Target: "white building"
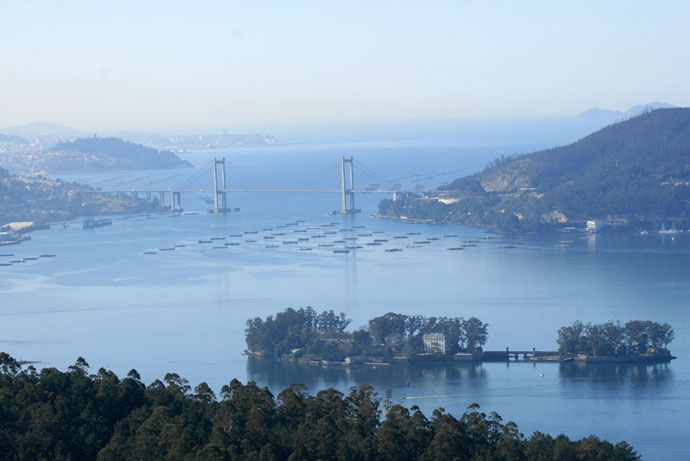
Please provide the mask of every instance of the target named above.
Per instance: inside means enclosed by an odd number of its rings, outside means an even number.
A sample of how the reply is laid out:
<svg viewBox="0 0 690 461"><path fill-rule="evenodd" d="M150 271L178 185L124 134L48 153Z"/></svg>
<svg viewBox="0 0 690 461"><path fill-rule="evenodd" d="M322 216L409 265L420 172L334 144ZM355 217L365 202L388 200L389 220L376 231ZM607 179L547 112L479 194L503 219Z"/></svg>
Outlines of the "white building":
<svg viewBox="0 0 690 461"><path fill-rule="evenodd" d="M445 354L446 352L446 339L444 333L430 333L423 336L424 347L426 352L431 352Z"/></svg>

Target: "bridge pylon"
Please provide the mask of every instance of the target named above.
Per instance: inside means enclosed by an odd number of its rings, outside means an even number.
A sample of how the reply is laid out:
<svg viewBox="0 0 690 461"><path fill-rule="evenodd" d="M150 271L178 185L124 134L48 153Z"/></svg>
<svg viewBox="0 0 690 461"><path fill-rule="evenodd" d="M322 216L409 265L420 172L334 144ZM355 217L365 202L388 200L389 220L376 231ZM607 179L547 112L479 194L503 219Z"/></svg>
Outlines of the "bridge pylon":
<svg viewBox="0 0 690 461"><path fill-rule="evenodd" d="M226 179L225 159L224 157L220 160L214 157L213 172L213 180L214 188L213 192L214 200L214 207L212 211L215 213L219 213L228 212L229 210L227 206ZM219 191L218 184L218 171L217 167L220 163L221 167L221 183L222 187Z"/></svg>
<svg viewBox="0 0 690 461"><path fill-rule="evenodd" d="M354 178L353 157L351 156L347 158L343 156L341 159L341 171L342 187L341 191L342 201L342 206L338 213L341 214L351 214L360 213L362 210L355 208ZM349 163L349 187L347 186L346 179L346 170L345 165ZM349 199L349 205L348 202L348 197Z"/></svg>

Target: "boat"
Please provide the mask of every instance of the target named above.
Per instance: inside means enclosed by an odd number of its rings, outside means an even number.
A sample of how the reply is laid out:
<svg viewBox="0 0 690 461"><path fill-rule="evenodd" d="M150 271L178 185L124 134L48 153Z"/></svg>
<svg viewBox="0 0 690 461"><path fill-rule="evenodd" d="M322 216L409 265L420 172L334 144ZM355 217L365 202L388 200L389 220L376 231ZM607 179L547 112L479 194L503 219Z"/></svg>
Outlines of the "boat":
<svg viewBox="0 0 690 461"><path fill-rule="evenodd" d="M24 259L13 259L15 260L11 260L8 262L13 263L21 263L25 262Z"/></svg>
<svg viewBox="0 0 690 461"><path fill-rule="evenodd" d="M423 246L421 245L414 244L410 244L406 246L408 247L406 248L420 248Z"/></svg>
<svg viewBox="0 0 690 461"><path fill-rule="evenodd" d="M386 249L383 251L388 252L399 252L403 250L399 248L388 248L390 249Z"/></svg>
<svg viewBox="0 0 690 461"><path fill-rule="evenodd" d="M313 249L309 247L303 247L298 249L301 251L310 251Z"/></svg>
<svg viewBox="0 0 690 461"><path fill-rule="evenodd" d="M453 238L458 236L455 234L444 234L443 237L446 238Z"/></svg>
<svg viewBox="0 0 690 461"><path fill-rule="evenodd" d="M37 257L26 257L22 259L24 259L24 261L32 261L40 259Z"/></svg>
<svg viewBox="0 0 690 461"><path fill-rule="evenodd" d="M255 240L251 239L246 239L248 240L244 240L244 243L255 243Z"/></svg>
<svg viewBox="0 0 690 461"><path fill-rule="evenodd" d="M92 229L109 225L112 225L112 220L108 218L101 219L87 218L83 223L83 228L86 229Z"/></svg>

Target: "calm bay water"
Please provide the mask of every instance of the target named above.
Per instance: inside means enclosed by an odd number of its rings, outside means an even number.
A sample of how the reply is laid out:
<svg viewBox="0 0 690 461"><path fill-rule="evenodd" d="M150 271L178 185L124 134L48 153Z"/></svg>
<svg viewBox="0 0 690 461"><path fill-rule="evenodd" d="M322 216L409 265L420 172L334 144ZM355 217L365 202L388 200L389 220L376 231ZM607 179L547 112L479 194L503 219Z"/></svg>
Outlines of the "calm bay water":
<svg viewBox="0 0 690 461"><path fill-rule="evenodd" d="M239 194L228 199L242 212L209 216L200 195L183 195L183 206L190 214L174 217L162 214L114 219L112 226L86 231L77 222L32 234L33 240L11 248L17 258L52 252L56 257L0 268L0 348L19 358L64 369L82 355L94 367L110 368L122 376L135 367L148 382L174 370L195 384L205 380L216 390L232 379L255 380L277 392L294 381L304 382L314 391L329 385L345 391L352 385L373 384L381 395L391 388L395 401L422 407L427 413L440 406L458 415L473 402L516 422L525 434L538 430L580 437L593 433L610 440L627 440L647 459L684 459L690 451L686 421L690 410L690 353L688 299L690 292L690 236L597 235L583 240L579 233L522 237L525 243L512 250L498 247L516 239L486 238L485 231L458 226L416 225L372 218L380 195L357 196L362 215L328 217L327 210L338 207L340 197L327 194ZM302 367L246 359L243 331L246 318L272 314L291 305L345 311L357 327L386 312L475 317L491 324L487 349L555 349L556 329L577 319L588 321L647 319L670 322L677 336L671 348L678 359L669 364L650 366L588 366L514 363L467 366L345 370ZM215 155L227 157L229 183L238 188L285 187L335 188L339 181L339 154L353 155L367 167L357 173L357 185L400 182L404 187L433 186L478 169L494 156L530 150L533 146L464 149L444 146L366 144L330 146L293 146L187 154L188 159L203 165ZM186 182L190 188L209 188L210 176L200 167L190 170L72 175L62 176L105 188L174 187ZM362 225L349 234L383 232L359 238L360 249L338 255L317 244L341 238L346 232L313 239L314 234ZM478 245L459 252L446 249L469 239L479 239ZM406 244L431 237L441 238L421 248L406 248ZM381 246L361 245L376 238L389 239ZM142 253L184 243L174 251ZM311 239L294 245L280 242L302 237ZM197 243L211 237L227 237L212 244ZM305 222L286 228L275 227L297 219ZM421 232L406 239L393 239L408 232ZM256 230L239 239L226 236ZM241 245L214 249L233 240ZM386 253L384 248L403 248L399 253ZM561 240L573 241L567 248L557 246Z"/></svg>

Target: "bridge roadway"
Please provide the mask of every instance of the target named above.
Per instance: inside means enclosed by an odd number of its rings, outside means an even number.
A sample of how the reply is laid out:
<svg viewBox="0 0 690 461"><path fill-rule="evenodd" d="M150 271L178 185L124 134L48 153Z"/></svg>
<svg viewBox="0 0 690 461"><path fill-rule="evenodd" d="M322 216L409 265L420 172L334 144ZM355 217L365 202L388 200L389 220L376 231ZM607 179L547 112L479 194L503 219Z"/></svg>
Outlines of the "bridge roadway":
<svg viewBox="0 0 690 461"><path fill-rule="evenodd" d="M87 190L79 189L72 192L87 193L108 193L115 194L119 193L123 194L136 193L169 193L173 192L178 193L213 193L214 191L210 189L141 189L115 190L105 190L95 189ZM230 189L223 190L219 188L218 193L312 193L342 193L341 189L336 190L324 189ZM383 193L387 194L402 193L427 193L436 191L427 189L425 190L355 190L347 192L360 193Z"/></svg>

